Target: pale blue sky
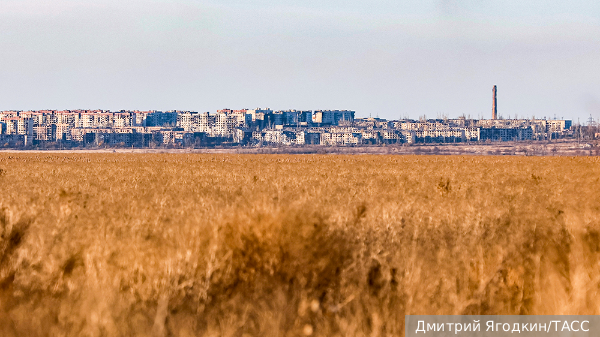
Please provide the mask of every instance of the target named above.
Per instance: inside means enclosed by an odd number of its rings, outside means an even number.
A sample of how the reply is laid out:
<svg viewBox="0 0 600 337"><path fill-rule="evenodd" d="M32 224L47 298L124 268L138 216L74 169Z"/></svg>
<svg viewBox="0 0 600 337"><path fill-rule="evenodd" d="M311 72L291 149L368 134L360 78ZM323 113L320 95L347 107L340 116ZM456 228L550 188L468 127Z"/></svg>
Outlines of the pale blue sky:
<svg viewBox="0 0 600 337"><path fill-rule="evenodd" d="M581 118L600 118L600 2L588 0L574 3L553 0L503 1L479 0L413 1L283 1L101 0L0 0L0 109L138 109L214 111L221 108L268 107L276 109L354 109L359 116L377 115L387 118L429 116L491 116L491 86L498 85L499 113L505 117L523 116Z"/></svg>

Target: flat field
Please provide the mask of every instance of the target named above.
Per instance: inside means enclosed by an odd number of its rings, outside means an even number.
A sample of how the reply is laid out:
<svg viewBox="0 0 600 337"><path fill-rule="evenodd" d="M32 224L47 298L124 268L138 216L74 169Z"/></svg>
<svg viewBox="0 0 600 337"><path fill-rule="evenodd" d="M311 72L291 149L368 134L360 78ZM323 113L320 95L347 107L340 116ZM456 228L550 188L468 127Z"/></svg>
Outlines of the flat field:
<svg viewBox="0 0 600 337"><path fill-rule="evenodd" d="M404 314L600 314L600 157L393 156L278 155L2 153L0 159L0 336L403 336Z"/></svg>

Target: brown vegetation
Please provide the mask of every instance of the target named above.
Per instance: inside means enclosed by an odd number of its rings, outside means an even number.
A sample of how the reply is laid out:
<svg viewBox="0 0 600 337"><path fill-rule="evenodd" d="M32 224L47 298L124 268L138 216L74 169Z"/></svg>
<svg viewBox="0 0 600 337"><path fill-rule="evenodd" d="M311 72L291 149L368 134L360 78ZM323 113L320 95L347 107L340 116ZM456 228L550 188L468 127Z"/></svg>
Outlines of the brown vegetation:
<svg viewBox="0 0 600 337"><path fill-rule="evenodd" d="M403 336L404 314L599 314L600 257L600 159L592 157L508 157L253 155L115 154L0 154L0 336L226 336Z"/></svg>

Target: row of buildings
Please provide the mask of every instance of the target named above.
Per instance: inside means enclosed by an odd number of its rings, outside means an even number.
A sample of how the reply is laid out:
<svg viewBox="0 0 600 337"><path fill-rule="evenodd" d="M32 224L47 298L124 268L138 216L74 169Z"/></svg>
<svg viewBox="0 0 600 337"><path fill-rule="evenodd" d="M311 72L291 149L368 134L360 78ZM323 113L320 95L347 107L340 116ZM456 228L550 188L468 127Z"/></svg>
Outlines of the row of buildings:
<svg viewBox="0 0 600 337"><path fill-rule="evenodd" d="M353 110L285 110L275 111L268 108L235 110L227 109L219 110L215 113L183 111L134 111L72 110L4 111L0 112L0 147L36 146L61 143L70 146L100 146L105 145L135 147L170 146L206 146L229 145L259 146L264 145L350 145L373 144L506 141L540 140L568 137L572 134L570 120L522 119L501 119L479 120L463 118L454 119L388 120L377 118L356 118Z"/></svg>

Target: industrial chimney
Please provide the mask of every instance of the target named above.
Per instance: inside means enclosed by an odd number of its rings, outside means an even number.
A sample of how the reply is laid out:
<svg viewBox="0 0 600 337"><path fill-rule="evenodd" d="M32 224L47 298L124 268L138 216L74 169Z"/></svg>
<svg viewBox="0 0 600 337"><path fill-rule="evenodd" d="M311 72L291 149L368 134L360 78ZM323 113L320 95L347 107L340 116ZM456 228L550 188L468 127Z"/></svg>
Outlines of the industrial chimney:
<svg viewBox="0 0 600 337"><path fill-rule="evenodd" d="M497 119L497 87L495 84L493 87L492 93L493 91L493 100L492 115L492 119Z"/></svg>

